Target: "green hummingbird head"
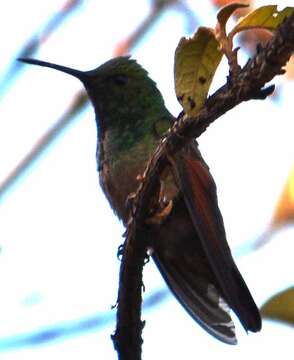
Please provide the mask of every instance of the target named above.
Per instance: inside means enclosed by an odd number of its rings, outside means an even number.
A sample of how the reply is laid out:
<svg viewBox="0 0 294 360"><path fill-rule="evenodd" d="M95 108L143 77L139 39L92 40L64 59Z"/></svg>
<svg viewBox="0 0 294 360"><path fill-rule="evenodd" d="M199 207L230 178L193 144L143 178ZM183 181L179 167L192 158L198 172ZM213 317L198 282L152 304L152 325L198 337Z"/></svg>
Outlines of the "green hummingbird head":
<svg viewBox="0 0 294 360"><path fill-rule="evenodd" d="M79 79L84 85L95 109L96 114L104 128L113 127L118 128L144 121L148 121L149 115L164 109L164 102L161 94L157 88L155 83L148 75L147 71L140 66L136 61L127 57L118 57L110 60L93 70L87 71L82 71L55 64L33 59L19 59L20 61L41 66L52 68L56 70L64 72Z"/></svg>
<svg viewBox="0 0 294 360"><path fill-rule="evenodd" d="M162 119L170 119L164 122L164 130L168 129L172 116L165 107L163 97L157 88L155 83L148 75L147 71L140 66L136 61L127 57L118 57L110 60L93 70L87 71L82 71L55 64L33 59L18 59L21 61L27 63L51 68L71 75L79 79L84 85L95 109L99 140L102 141L106 132L111 146L111 153L115 155L125 151L129 151L137 143L144 142L153 143L154 132L159 133L157 124L162 122Z"/></svg>

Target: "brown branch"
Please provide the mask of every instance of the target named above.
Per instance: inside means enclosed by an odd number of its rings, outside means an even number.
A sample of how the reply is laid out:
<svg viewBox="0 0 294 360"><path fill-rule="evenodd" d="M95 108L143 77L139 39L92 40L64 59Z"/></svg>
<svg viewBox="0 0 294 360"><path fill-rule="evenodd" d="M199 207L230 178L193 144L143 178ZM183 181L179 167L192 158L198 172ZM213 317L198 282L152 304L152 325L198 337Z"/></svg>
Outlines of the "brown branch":
<svg viewBox="0 0 294 360"><path fill-rule="evenodd" d="M149 201L156 192L160 176L169 163L169 159L192 139L200 136L210 124L226 112L242 102L252 99L263 99L272 91L273 86L263 90L263 86L275 76L285 72L281 69L286 63L294 50L294 14L278 28L273 38L264 48L258 47L256 55L251 59L247 63L233 79L229 76L226 84L207 100L205 107L200 111L197 117L189 118L186 114L170 129L166 137L162 140L149 162L132 204L132 212L127 231L127 237L124 248L120 272L117 317L117 327L113 339L120 360L141 359L142 330L143 324L140 318L141 312L141 302L142 274L145 256L148 245L148 228L144 224L144 220L148 215ZM140 238L140 242L135 240Z"/></svg>

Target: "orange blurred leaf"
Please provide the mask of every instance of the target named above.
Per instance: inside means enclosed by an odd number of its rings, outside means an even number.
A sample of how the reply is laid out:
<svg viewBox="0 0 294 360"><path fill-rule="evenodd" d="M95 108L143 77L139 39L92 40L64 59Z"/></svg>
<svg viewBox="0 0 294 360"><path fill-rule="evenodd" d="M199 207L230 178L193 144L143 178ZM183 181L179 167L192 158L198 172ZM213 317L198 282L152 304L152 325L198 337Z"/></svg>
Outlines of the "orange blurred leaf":
<svg viewBox="0 0 294 360"><path fill-rule="evenodd" d="M293 167L282 191L279 199L276 206L272 220L272 227L279 227L290 223L294 221L294 167Z"/></svg>
<svg viewBox="0 0 294 360"><path fill-rule="evenodd" d="M286 74L287 78L293 80L294 78L294 55L292 55L292 56L287 64L285 68L286 72Z"/></svg>
<svg viewBox="0 0 294 360"><path fill-rule="evenodd" d="M280 321L288 323L294 325L294 286L275 295L268 300L262 307L260 311L263 317Z"/></svg>
<svg viewBox="0 0 294 360"><path fill-rule="evenodd" d="M113 54L115 57L120 56L122 56L128 53L130 49L131 45L131 43L129 39L128 39L120 41L120 42L115 46Z"/></svg>

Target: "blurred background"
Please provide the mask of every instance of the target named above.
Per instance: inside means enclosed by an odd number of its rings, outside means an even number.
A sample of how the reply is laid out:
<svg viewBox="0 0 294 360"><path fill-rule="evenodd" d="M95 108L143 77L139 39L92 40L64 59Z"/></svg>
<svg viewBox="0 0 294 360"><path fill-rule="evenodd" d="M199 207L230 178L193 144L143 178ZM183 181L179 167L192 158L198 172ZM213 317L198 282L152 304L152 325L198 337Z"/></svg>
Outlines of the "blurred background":
<svg viewBox="0 0 294 360"><path fill-rule="evenodd" d="M174 93L173 65L175 49L181 37L191 35L199 25L215 27L217 10L228 1L148 0L133 1L55 0L45 1L27 0L23 2L12 0L2 5L0 20L0 268L0 358L6 360L63 358L78 359L112 359L116 357L110 337L115 327L115 310L110 307L116 303L119 264L116 254L124 229L112 212L100 188L96 168L96 128L93 109L89 104L79 81L64 74L43 68L16 63L16 57L32 57L83 70L93 69L113 56L129 54L145 67L162 92L169 110L176 116L181 110ZM260 333L247 335L236 320L239 344L233 347L220 343L205 332L192 320L170 294L152 262L145 266L144 275L146 291L143 316L145 320L143 354L145 359L168 358L195 358L221 356L226 359L275 358L282 353L292 352L294 311L293 277L294 231L294 150L293 139L294 127L292 111L294 91L292 61L285 76L274 79L277 88L274 95L264 101L251 101L242 104L211 125L199 140L201 151L210 167L218 187L219 204L223 214L228 240L239 268L264 316L263 329ZM260 30L238 36L235 44L241 46L240 63L244 64L258 42L267 41L270 35ZM224 83L228 72L227 63L223 60L213 83L212 92ZM265 1L245 1L253 8L269 3ZM279 0L279 10L293 2Z"/></svg>

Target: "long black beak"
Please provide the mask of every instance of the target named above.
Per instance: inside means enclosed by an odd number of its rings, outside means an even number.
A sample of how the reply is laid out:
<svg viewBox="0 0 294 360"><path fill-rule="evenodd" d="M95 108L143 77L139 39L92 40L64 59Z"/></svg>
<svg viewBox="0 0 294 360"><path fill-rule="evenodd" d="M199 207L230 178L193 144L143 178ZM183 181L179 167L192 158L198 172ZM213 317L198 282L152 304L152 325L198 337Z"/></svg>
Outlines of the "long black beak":
<svg viewBox="0 0 294 360"><path fill-rule="evenodd" d="M48 62L38 60L29 58L19 58L18 61L19 61L30 64L37 65L50 68L66 73L75 77L84 82L87 80L87 76L85 72L67 67L55 64Z"/></svg>

